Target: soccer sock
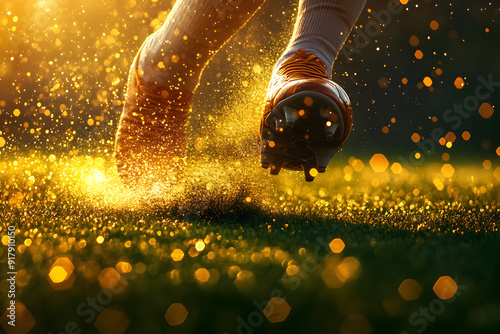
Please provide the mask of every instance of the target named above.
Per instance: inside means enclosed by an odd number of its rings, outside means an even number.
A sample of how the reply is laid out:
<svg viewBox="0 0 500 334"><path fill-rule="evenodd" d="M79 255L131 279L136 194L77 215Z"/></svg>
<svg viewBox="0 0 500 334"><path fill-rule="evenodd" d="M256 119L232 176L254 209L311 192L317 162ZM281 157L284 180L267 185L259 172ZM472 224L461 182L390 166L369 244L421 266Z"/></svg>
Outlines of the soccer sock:
<svg viewBox="0 0 500 334"><path fill-rule="evenodd" d="M282 63L293 55L297 50L302 49L317 56L326 64L328 76L331 77L331 70L333 63L365 4L366 0L300 0L296 22L291 40L275 67L276 70Z"/></svg>
<svg viewBox="0 0 500 334"><path fill-rule="evenodd" d="M150 36L144 43L139 59L139 72L144 83L153 87L158 85L169 90L175 90L189 92L194 92L199 82L202 71L210 59L251 17L255 13L265 0L177 0L162 27Z"/></svg>

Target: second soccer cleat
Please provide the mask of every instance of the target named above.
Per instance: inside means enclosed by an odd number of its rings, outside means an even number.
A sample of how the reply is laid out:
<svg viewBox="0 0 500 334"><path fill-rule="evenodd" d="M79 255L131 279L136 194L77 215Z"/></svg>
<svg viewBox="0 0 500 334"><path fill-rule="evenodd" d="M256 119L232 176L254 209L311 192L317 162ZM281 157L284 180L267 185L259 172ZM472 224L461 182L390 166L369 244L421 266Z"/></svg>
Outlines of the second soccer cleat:
<svg viewBox="0 0 500 334"><path fill-rule="evenodd" d="M328 163L346 140L352 127L352 110L349 98L343 89L328 78L325 64L316 56L301 49L280 66L271 79L265 102L265 107L261 122L261 163L263 168L270 168L273 175L277 175L282 168L293 170L304 170L306 181L313 181L317 173L325 172Z"/></svg>

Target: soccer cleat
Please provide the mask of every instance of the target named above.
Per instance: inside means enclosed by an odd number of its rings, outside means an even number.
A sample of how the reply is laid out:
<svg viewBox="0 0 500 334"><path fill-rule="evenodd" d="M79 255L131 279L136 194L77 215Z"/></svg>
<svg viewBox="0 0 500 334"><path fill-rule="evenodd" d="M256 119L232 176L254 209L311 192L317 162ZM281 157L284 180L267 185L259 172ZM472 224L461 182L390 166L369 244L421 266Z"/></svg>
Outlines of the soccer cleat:
<svg viewBox="0 0 500 334"><path fill-rule="evenodd" d="M316 174L325 172L328 163L346 140L352 127L352 110L350 101L346 93L340 86L329 79L326 70L326 65L316 56L300 49L296 54L285 61L273 75L268 88L263 115L261 121L260 137L261 141L261 164L263 168L271 168L271 175L277 175L282 168L290 170L304 170L306 182L313 181Z"/></svg>
<svg viewBox="0 0 500 334"><path fill-rule="evenodd" d="M182 170L186 153L186 128L191 100L193 93L166 89L156 82L144 82L141 76L144 72L139 68L139 57L141 53L142 47L133 63L129 74L127 91L124 105L116 135L114 154L119 175L127 185L149 187L157 182L166 183L173 182Z"/></svg>

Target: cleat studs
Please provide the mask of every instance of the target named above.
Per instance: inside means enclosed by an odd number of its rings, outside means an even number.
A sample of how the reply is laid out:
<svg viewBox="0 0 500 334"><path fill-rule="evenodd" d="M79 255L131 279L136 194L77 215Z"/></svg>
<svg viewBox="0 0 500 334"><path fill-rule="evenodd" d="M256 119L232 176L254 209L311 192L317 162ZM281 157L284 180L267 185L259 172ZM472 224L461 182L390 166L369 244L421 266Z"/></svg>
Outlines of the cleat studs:
<svg viewBox="0 0 500 334"><path fill-rule="evenodd" d="M262 168L268 169L270 165L272 156L268 154L263 153L262 155L261 153L261 164Z"/></svg>
<svg viewBox="0 0 500 334"><path fill-rule="evenodd" d="M278 175L281 169L282 165L282 163L278 163L280 162L276 163L273 163L271 166L270 174L273 175Z"/></svg>
<svg viewBox="0 0 500 334"><path fill-rule="evenodd" d="M342 130L338 131L340 126L340 124L334 120L334 117L330 117L330 119L325 122L324 130L325 130L326 141L330 142L340 138L342 135ZM332 116L336 116L334 113Z"/></svg>
<svg viewBox="0 0 500 334"><path fill-rule="evenodd" d="M326 118L327 119L331 117L329 116L333 113L331 111L323 107L322 106L319 110L319 113L322 118Z"/></svg>
<svg viewBox="0 0 500 334"><path fill-rule="evenodd" d="M271 175L278 175L282 168L293 170L302 170L306 181L311 182L321 173L325 172L330 161L339 149L339 140L343 137L345 129L344 117L335 100L327 97L317 92L303 91L295 94L276 104L265 118L261 125L261 140L260 144L261 154L261 168L269 169Z"/></svg>
<svg viewBox="0 0 500 334"><path fill-rule="evenodd" d="M312 150L314 151L316 158L316 160L318 168L318 172L322 173L325 171L328 164L338 150L336 147L320 147Z"/></svg>
<svg viewBox="0 0 500 334"><path fill-rule="evenodd" d="M325 126L325 131L326 139L329 141L334 139L336 134L336 131L338 127L338 124L332 124L330 123L332 122L328 121ZM328 125L329 124L331 125Z"/></svg>
<svg viewBox="0 0 500 334"><path fill-rule="evenodd" d="M304 170L306 183L307 182L312 182L314 180L314 176L311 175L310 170Z"/></svg>
<svg viewBox="0 0 500 334"><path fill-rule="evenodd" d="M284 106L283 109L285 115L286 125L286 126L291 128L294 124L297 119L299 118L299 114L297 109L288 106Z"/></svg>
<svg viewBox="0 0 500 334"><path fill-rule="evenodd" d="M326 171L326 168L331 159L330 157L322 156L316 158L318 158L318 170L322 172Z"/></svg>
<svg viewBox="0 0 500 334"><path fill-rule="evenodd" d="M311 182L315 179L313 178L318 175L318 170L315 168L316 166L314 161L309 161L302 164L302 167L304 171L305 177L306 182Z"/></svg>

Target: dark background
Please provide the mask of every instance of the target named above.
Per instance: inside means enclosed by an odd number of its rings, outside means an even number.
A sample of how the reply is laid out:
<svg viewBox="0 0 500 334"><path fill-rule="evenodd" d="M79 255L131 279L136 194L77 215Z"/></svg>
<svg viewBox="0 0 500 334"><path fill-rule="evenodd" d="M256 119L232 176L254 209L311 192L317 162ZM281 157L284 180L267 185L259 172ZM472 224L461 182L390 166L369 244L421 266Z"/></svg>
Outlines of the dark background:
<svg viewBox="0 0 500 334"><path fill-rule="evenodd" d="M0 130L6 142L2 150L2 156L40 152L66 155L87 154L110 156L129 66L142 41L163 21L172 5L171 1L87 1L49 0L44 3L29 0L4 2L0 8ZM369 43L352 54L349 62L341 51L335 64L333 77L348 93L353 103L355 126L341 156L346 158L353 156L369 158L376 153L383 153L394 160L401 156L407 159L418 147L411 139L413 132L428 140L433 129L442 128L445 134L452 130L457 137L451 150L437 143L435 153L425 154L420 162L441 161L443 153L448 152L451 162L464 161L481 164L485 159L498 159L496 151L500 144L497 110L490 119L483 119L476 110L455 131L443 119L444 112L474 93L480 82L477 78L492 75L493 81L500 82L498 4L488 1L439 2L427 0L409 2L402 13L392 15L389 21ZM207 68L193 104L192 128L199 132L210 133L213 125L229 111L218 107L227 99L233 98L241 88L242 72L251 77L256 63L263 69L259 79L263 84L257 89L256 98L261 99L273 64L285 46L292 29L297 1L268 0L256 15L215 57ZM372 18L371 14L387 8L388 1L369 1L349 38L350 44ZM484 101L495 107L498 101L498 91ZM453 83L459 75L465 82L463 89L457 89ZM259 111L237 109L228 112L254 115ZM427 75L434 81L431 88L421 85ZM410 36L417 36L421 42L416 46L409 45ZM207 122L205 114L209 108L216 122ZM465 142L461 137L463 131L470 131L471 139ZM434 19L440 24L437 30L431 29L430 24ZM413 55L419 49L425 55L419 60ZM387 135L382 131L384 126L390 127ZM15 108L19 110L20 116L13 115ZM443 71L441 75L436 74L437 67ZM409 79L406 85L401 82L403 78ZM437 123L430 119L437 116Z"/></svg>

